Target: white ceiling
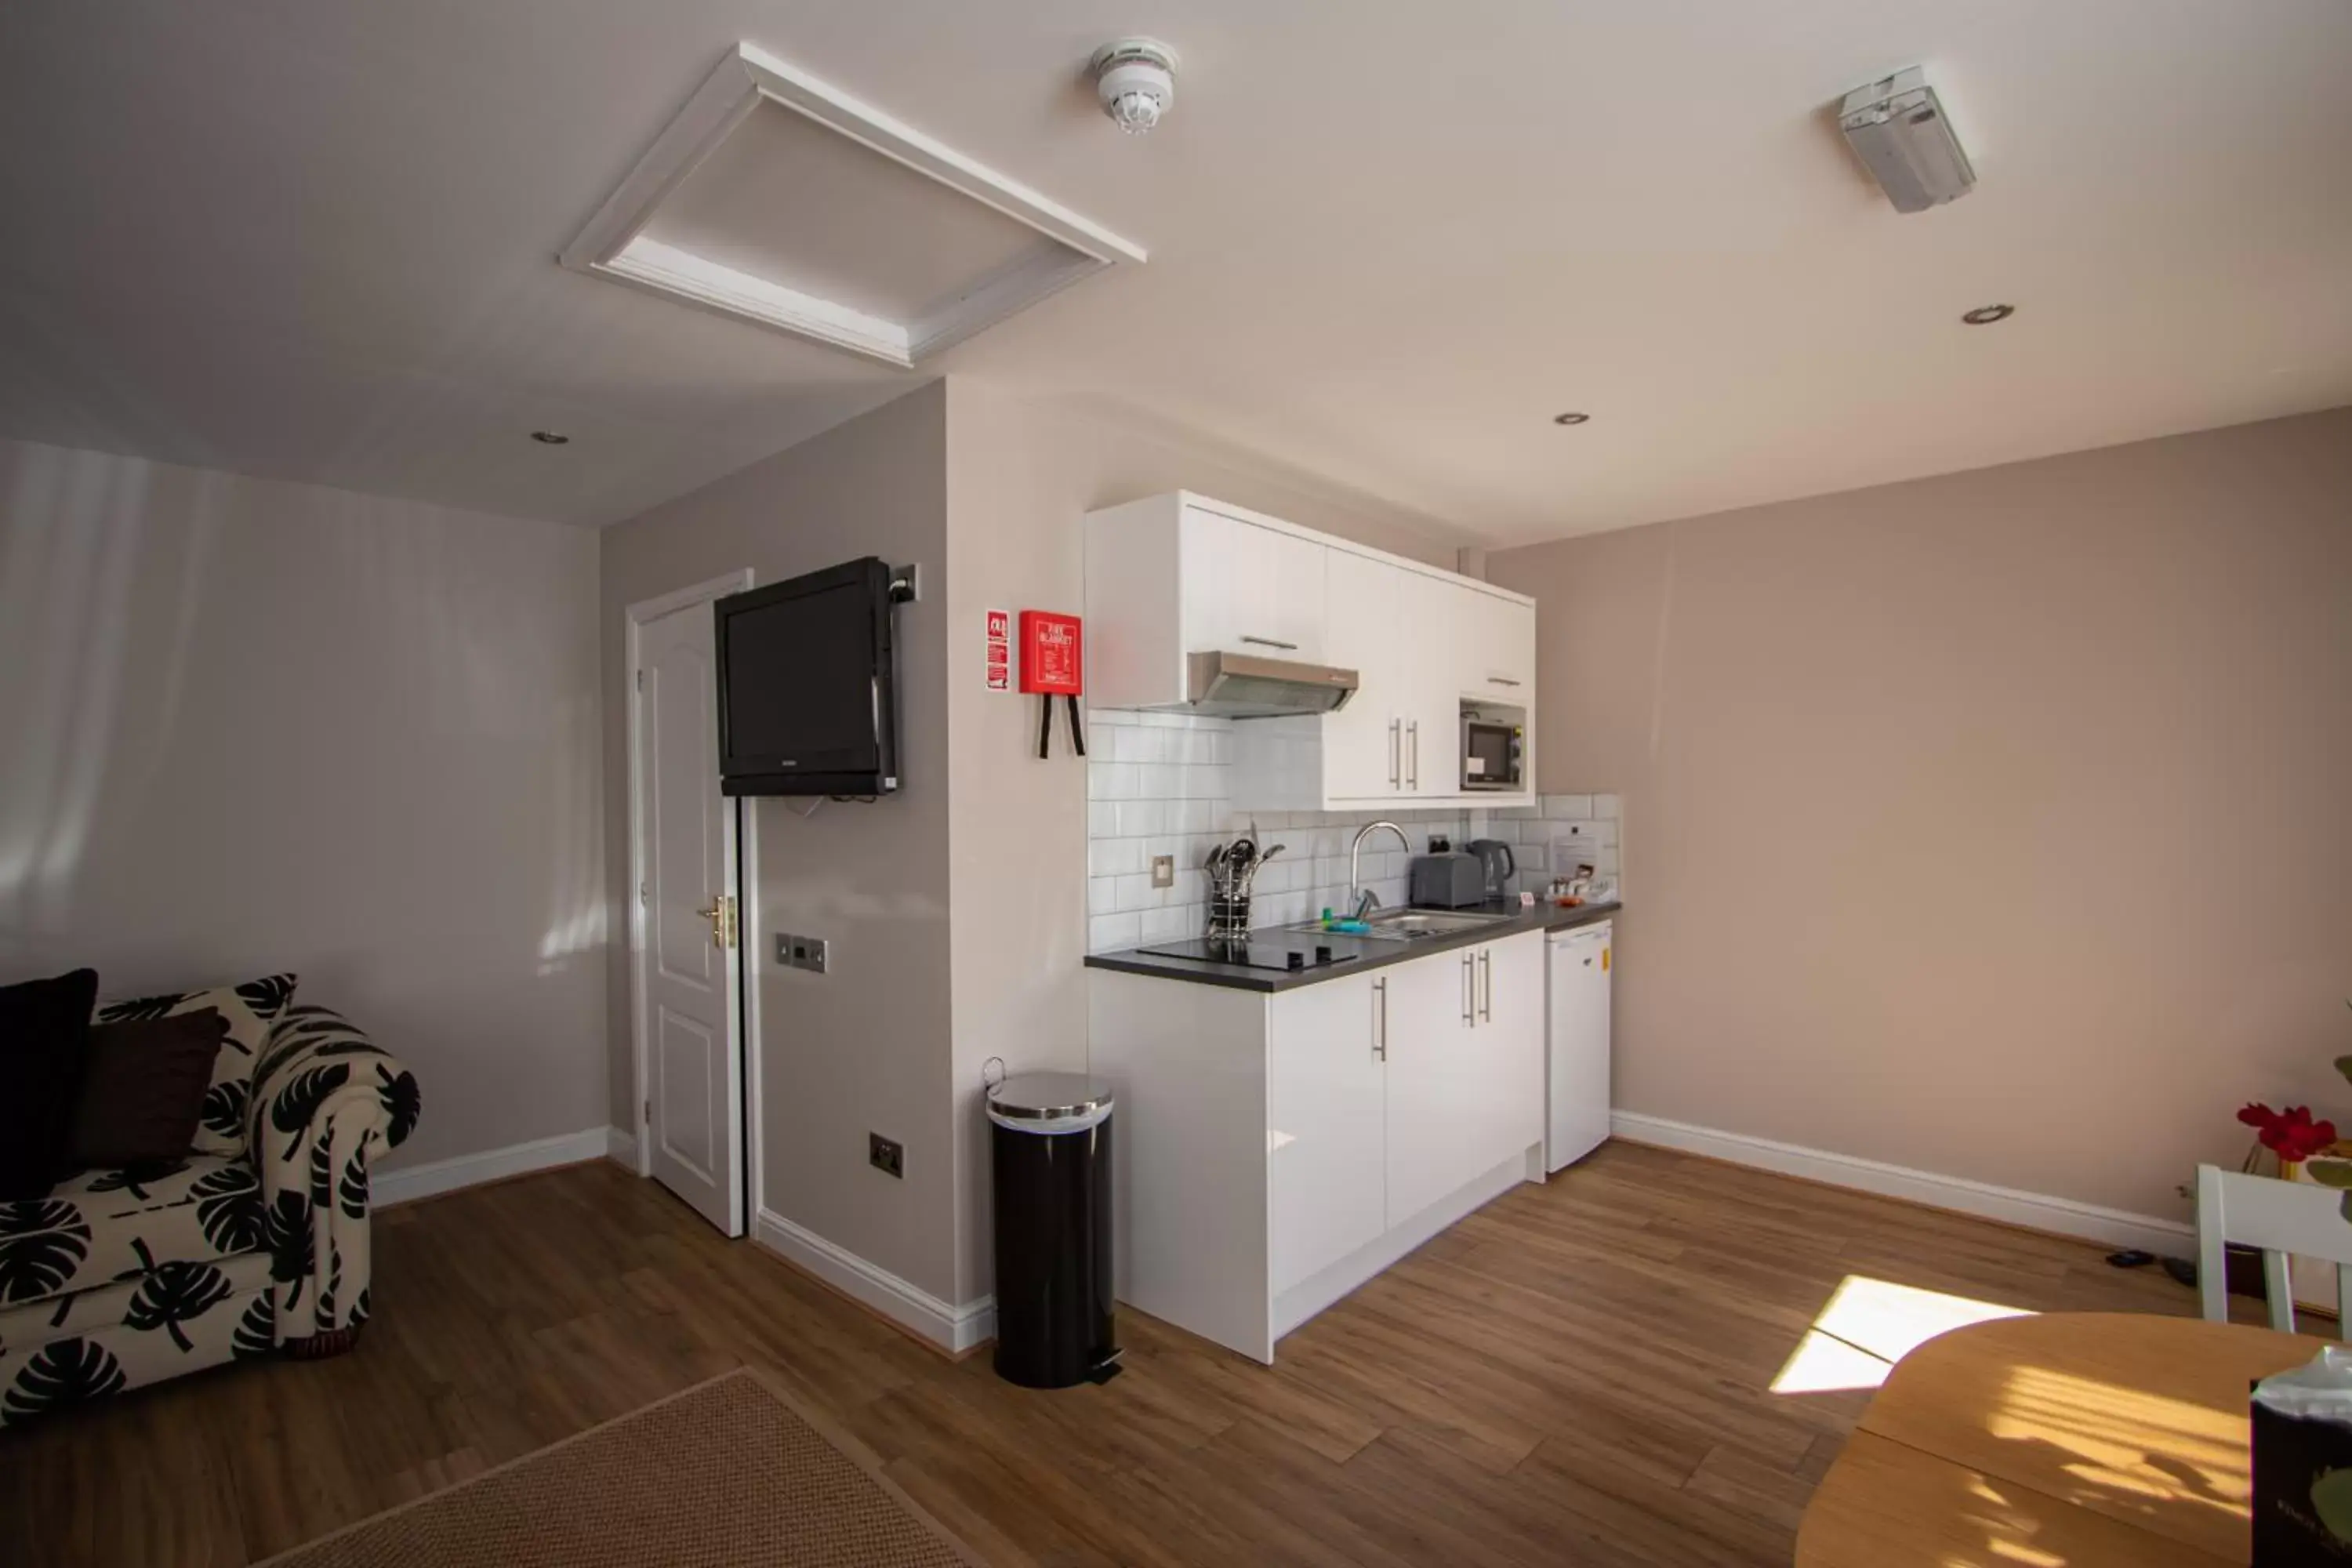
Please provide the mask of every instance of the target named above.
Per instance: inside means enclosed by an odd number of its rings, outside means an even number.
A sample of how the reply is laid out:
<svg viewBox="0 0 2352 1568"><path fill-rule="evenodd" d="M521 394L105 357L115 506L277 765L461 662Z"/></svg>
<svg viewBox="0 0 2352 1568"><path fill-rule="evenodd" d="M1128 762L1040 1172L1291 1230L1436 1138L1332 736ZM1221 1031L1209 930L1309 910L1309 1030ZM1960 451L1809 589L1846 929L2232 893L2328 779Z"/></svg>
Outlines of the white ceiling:
<svg viewBox="0 0 2352 1568"><path fill-rule="evenodd" d="M1418 511L1438 531L1502 542L1583 531L2352 402L2352 5L2343 0L1864 0L1287 5L667 0L24 0L0 17L0 433L584 523L620 519L887 399L916 377L560 268L553 258L733 42L751 40L1148 247L1151 260L1081 283L927 366L1120 408ZM1980 172L1976 193L1927 215L1896 216L1844 153L1828 111L1846 89L1915 60L1927 63ZM1094 45L1141 29L1168 38L1185 60L1174 113L1148 139L1124 138L1096 110L1081 68ZM1963 329L1959 311L1995 300L2019 307L2003 326ZM537 426L571 432L567 448L529 442Z"/></svg>

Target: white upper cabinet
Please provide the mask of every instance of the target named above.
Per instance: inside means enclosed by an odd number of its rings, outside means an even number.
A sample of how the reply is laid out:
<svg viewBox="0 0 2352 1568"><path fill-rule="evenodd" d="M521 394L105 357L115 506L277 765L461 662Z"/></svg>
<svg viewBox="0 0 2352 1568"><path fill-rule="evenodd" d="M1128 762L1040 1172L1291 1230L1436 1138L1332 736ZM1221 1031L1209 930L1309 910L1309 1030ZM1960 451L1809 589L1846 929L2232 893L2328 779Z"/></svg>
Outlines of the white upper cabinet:
<svg viewBox="0 0 2352 1568"><path fill-rule="evenodd" d="M1315 663L1322 663L1326 638L1326 547L1318 542L1189 504L1181 510L1180 611L1183 649L1187 653L1220 650Z"/></svg>
<svg viewBox="0 0 2352 1568"><path fill-rule="evenodd" d="M1535 622L1533 605L1474 589L1458 590L1454 605L1455 662L1464 698L1531 708L1536 663Z"/></svg>
<svg viewBox="0 0 2352 1568"><path fill-rule="evenodd" d="M1398 797L1403 786L1403 713L1400 697L1411 683L1410 644L1398 632L1406 573L1384 561L1344 551L1330 551L1327 559L1326 595L1328 663L1359 671L1358 694L1341 710L1318 721L1324 794L1335 800L1382 801ZM1317 723L1309 720L1291 728L1312 731Z"/></svg>
<svg viewBox="0 0 2352 1568"><path fill-rule="evenodd" d="M1188 655L1220 650L1355 669L1357 692L1334 714L1236 721L1232 800L1244 808L1307 810L1374 805L1523 804L1532 791L1463 793L1460 724L1465 702L1517 708L1527 723L1535 710L1534 605L1523 595L1183 491L1088 513L1086 522L1087 697L1097 707L1184 710ZM1532 779L1532 739L1525 752Z"/></svg>
<svg viewBox="0 0 2352 1568"><path fill-rule="evenodd" d="M1458 796L1461 791L1461 703L1455 689L1454 650L1459 636L1457 604L1466 592L1459 578L1404 570L1398 640L1403 645L1406 666L1398 700L1404 725L1403 798L1428 800Z"/></svg>

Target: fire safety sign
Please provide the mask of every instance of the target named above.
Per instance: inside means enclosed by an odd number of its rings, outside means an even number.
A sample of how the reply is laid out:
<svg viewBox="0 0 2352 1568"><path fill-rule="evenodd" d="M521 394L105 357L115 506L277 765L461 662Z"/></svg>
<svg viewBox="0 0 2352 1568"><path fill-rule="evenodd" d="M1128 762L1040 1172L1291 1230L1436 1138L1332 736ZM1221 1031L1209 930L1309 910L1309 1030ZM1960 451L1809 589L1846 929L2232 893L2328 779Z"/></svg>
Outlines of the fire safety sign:
<svg viewBox="0 0 2352 1568"><path fill-rule="evenodd" d="M1011 644L1011 613L998 608L984 611L986 632L985 656L986 690L1003 692L1012 690Z"/></svg>

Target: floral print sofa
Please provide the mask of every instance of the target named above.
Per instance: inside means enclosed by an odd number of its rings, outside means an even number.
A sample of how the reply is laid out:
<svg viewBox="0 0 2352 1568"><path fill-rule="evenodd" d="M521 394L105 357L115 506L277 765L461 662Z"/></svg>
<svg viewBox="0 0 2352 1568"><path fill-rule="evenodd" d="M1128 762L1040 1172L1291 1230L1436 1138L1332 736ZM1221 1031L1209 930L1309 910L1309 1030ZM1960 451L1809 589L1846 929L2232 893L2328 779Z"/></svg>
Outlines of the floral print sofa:
<svg viewBox="0 0 2352 1568"><path fill-rule="evenodd" d="M101 1006L100 1022L215 1008L229 1021L192 1154L160 1165L80 1173L39 1199L0 1203L0 1426L16 1425L60 1405L94 1398L228 1362L278 1353L316 1357L350 1348L369 1314L369 1168L373 1158L407 1138L420 1110L415 1077L333 1011L293 1004L294 976L281 974L239 986Z"/></svg>

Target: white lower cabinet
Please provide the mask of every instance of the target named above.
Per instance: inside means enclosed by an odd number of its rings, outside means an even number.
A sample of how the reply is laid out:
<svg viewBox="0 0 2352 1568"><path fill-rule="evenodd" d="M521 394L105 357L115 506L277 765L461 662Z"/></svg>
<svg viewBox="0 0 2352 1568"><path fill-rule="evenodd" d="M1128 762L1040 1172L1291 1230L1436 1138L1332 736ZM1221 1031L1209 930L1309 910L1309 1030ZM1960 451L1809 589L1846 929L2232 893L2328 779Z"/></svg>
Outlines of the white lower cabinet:
<svg viewBox="0 0 2352 1568"><path fill-rule="evenodd" d="M1117 1094L1113 1151L1118 1294L1122 1302L1269 1363L1276 1340L1514 1184L1541 1178L1545 983L1543 934L1528 932L1268 995L1174 980L1089 970L1091 1068Z"/></svg>
<svg viewBox="0 0 2352 1568"><path fill-rule="evenodd" d="M1274 1294L1286 1290L1381 1236L1387 1228L1383 1136L1386 1071L1381 1059L1381 1012L1398 970L1392 969L1278 994L1269 1001L1266 1086L1269 1281Z"/></svg>

